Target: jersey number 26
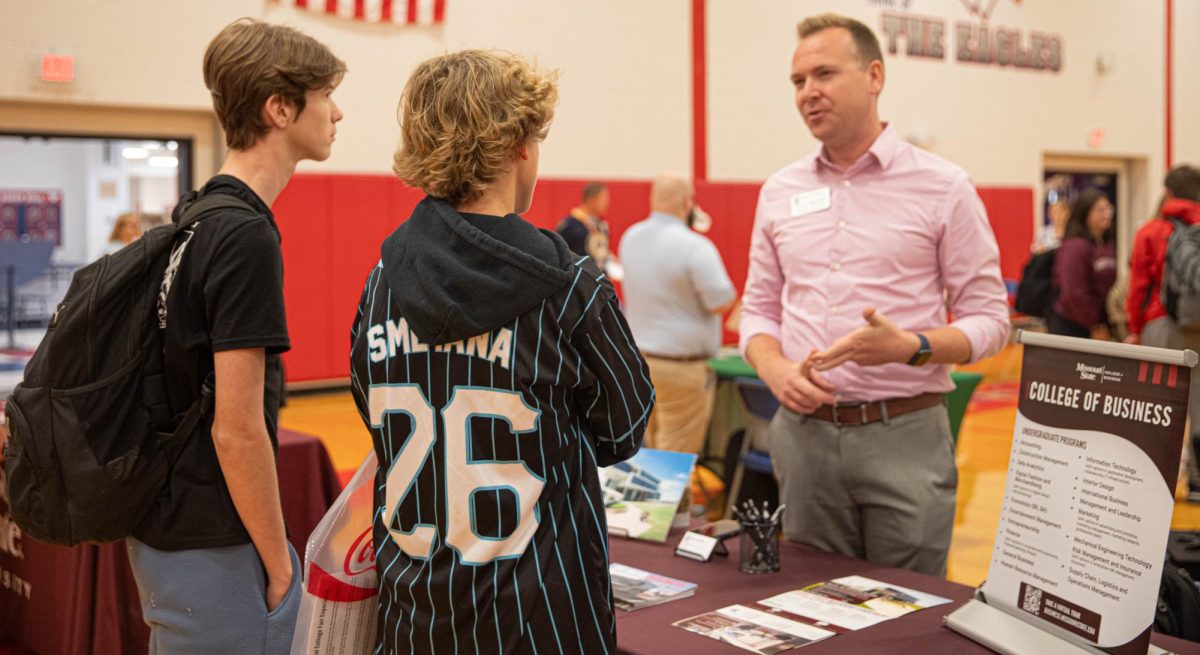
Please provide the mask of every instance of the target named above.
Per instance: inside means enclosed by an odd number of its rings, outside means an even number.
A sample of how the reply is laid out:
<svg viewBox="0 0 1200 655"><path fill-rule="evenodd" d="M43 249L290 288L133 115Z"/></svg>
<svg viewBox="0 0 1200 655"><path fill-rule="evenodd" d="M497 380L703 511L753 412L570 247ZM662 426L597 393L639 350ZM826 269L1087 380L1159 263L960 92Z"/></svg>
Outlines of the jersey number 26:
<svg viewBox="0 0 1200 655"><path fill-rule="evenodd" d="M490 417L506 421L514 435L536 430L541 413L525 404L520 392L476 387L457 387L441 411L444 430L446 468L437 475L445 491L446 533L444 539L446 545L456 550L464 564L480 565L502 558L520 557L539 526L535 506L545 482L520 461L475 460L471 455L469 427L472 417ZM392 413L408 414L412 427L386 476L384 520L395 543L410 557L424 560L431 556L437 531L436 525L418 522L407 532L397 527L396 513L423 468L432 462L430 457L435 441L435 410L418 386L413 384L370 386L368 403L372 427L383 428L385 416ZM519 523L507 537L482 536L475 528L475 493L488 490L507 490L516 495Z"/></svg>

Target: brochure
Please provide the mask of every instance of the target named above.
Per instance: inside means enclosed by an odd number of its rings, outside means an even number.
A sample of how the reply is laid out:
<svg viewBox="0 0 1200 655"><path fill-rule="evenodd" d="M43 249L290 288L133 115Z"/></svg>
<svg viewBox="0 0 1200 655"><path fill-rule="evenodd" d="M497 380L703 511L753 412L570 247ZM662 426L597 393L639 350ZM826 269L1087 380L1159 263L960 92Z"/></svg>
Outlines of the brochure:
<svg viewBox="0 0 1200 655"><path fill-rule="evenodd" d="M789 650L830 637L836 633L741 605L735 605L679 621L672 625L761 655L771 655Z"/></svg>
<svg viewBox="0 0 1200 655"><path fill-rule="evenodd" d="M860 576L850 576L811 585L803 589L785 593L763 600L761 604L796 616L817 624L834 626L845 631L853 631L922 609L948 603L950 599Z"/></svg>
<svg viewBox="0 0 1200 655"><path fill-rule="evenodd" d="M617 563L612 563L609 567L615 606L619 609L631 611L645 607L692 596L697 585L693 583L649 572Z"/></svg>
<svg viewBox="0 0 1200 655"><path fill-rule="evenodd" d="M664 542L681 499L690 489L690 482L697 455L643 448L632 459L599 469L609 533L649 541Z"/></svg>

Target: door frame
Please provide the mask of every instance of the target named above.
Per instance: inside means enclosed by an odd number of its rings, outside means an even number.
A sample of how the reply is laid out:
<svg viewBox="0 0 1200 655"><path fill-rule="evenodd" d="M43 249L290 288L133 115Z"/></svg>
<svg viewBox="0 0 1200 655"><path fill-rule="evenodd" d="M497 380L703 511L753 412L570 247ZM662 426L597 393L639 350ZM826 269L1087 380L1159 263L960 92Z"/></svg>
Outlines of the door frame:
<svg viewBox="0 0 1200 655"><path fill-rule="evenodd" d="M1042 167L1038 182L1038 196L1036 213L1039 227L1045 222L1043 202L1046 192L1044 184L1046 170L1062 170L1084 173L1100 173L1111 174L1116 177L1118 197L1115 208L1120 219L1119 228L1116 232L1116 248L1118 260L1118 275L1124 278L1128 273L1127 263L1134 233L1148 215L1148 210L1141 209L1151 206L1150 195L1142 181L1146 179L1149 163L1146 157L1099 156L1092 154L1066 153L1053 153L1047 152L1042 154Z"/></svg>

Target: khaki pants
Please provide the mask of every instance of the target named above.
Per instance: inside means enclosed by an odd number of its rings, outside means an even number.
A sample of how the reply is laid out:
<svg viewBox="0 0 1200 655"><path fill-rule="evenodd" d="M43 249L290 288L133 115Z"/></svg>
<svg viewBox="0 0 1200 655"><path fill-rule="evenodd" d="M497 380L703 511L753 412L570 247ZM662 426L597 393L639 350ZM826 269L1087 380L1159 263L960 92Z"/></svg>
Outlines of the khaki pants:
<svg viewBox="0 0 1200 655"><path fill-rule="evenodd" d="M841 426L803 416L781 407L769 427L772 461L780 488L780 502L787 504L782 521L786 537L824 550L938 576L944 576L955 511L957 472L946 407L939 405L882 421L859 426Z"/></svg>
<svg viewBox="0 0 1200 655"><path fill-rule="evenodd" d="M705 361L683 362L646 356L646 360L656 392L655 405L650 417L644 441L646 447L664 450L701 454L712 411L716 388L715 375Z"/></svg>

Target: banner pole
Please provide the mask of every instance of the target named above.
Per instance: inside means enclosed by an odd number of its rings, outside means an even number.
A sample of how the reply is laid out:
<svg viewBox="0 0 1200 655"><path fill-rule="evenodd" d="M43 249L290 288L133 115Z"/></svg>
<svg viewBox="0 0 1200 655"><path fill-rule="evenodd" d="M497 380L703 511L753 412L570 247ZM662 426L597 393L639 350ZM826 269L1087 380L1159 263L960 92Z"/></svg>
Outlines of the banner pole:
<svg viewBox="0 0 1200 655"><path fill-rule="evenodd" d="M1178 350L1071 337L1022 330L1018 330L1016 341L1021 344L1048 347L1085 353L1126 358L1179 366L1194 367L1200 358L1194 350Z"/></svg>

